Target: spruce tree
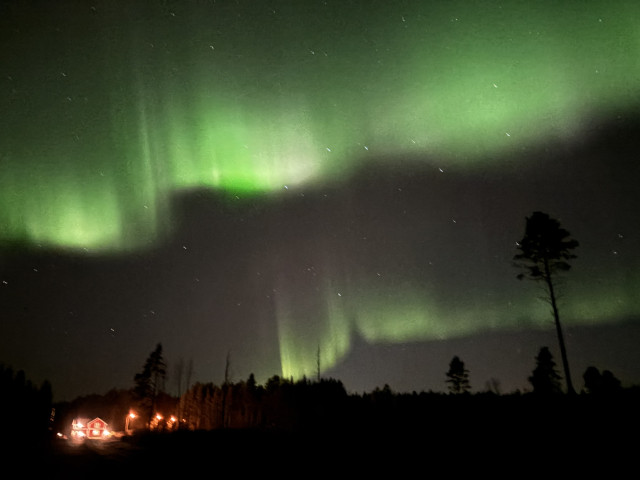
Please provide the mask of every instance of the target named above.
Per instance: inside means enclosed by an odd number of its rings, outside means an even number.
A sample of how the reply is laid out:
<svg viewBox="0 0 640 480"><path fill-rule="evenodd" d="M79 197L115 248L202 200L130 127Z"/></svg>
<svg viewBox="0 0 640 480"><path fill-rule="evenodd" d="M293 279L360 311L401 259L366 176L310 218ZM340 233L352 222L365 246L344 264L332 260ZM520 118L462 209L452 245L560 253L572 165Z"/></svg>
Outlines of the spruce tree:
<svg viewBox="0 0 640 480"><path fill-rule="evenodd" d="M458 356L454 356L450 363L448 372L446 373L449 393L456 394L468 393L470 391L469 372L465 367L464 363Z"/></svg>
<svg viewBox="0 0 640 480"><path fill-rule="evenodd" d="M146 410L148 421L149 426L155 409L157 395L163 390L166 373L166 365L163 358L162 351L162 345L158 343L155 350L149 356L144 364L142 372L135 375L134 380L135 384L134 393L138 398L141 409Z"/></svg>
<svg viewBox="0 0 640 480"><path fill-rule="evenodd" d="M528 380L532 384L534 393L547 395L561 393L561 378L556 369L556 365L552 355L548 347L542 347L539 352L536 358L536 366Z"/></svg>

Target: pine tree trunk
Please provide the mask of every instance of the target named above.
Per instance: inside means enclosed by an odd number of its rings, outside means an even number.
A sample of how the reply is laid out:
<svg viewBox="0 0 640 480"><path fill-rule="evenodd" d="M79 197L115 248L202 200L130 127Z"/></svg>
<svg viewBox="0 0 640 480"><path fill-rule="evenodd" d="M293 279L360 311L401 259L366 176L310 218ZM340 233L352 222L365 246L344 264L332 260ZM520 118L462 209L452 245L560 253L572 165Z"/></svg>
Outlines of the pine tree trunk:
<svg viewBox="0 0 640 480"><path fill-rule="evenodd" d="M547 274L546 279L554 317L561 355L567 387L567 392L570 394L576 394L572 384L568 360L564 339L559 317L559 312L557 306L553 284L550 275Z"/></svg>

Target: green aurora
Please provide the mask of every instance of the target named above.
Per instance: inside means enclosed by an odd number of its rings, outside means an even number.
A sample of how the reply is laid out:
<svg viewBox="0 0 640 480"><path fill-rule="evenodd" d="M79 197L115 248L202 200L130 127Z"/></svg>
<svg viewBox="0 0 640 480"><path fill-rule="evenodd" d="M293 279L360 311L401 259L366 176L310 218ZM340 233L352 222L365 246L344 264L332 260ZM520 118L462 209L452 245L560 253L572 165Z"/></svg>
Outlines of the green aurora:
<svg viewBox="0 0 640 480"><path fill-rule="evenodd" d="M600 2L578 2L508 2L448 2L437 7L414 1L374 9L359 1L330 7L318 2L274 2L252 9L201 2L190 6L145 8L134 5L75 7L73 15L41 19L44 25L19 24L3 36L3 50L12 52L3 64L1 198L0 222L3 239L68 248L120 251L152 244L171 226L168 197L182 189L208 187L247 194L338 178L372 157L411 152L466 166L485 165L493 155L552 137L567 137L579 133L581 122L595 112L636 103L640 89L640 32L635 21L640 14L637 2ZM46 40L30 40L36 26L48 33Z"/></svg>
<svg viewBox="0 0 640 480"><path fill-rule="evenodd" d="M210 188L242 197L269 195L287 188L340 182L368 162L409 154L441 166L469 172L501 168L499 160L544 141L575 138L591 117L637 106L640 99L640 5L637 1L367 2L152 2L60 2L37 19L10 5L0 23L3 57L0 67L0 241L74 251L116 255L156 246L172 234L172 196L193 189ZM328 269L312 306L300 305L293 295L282 294L275 304L283 376L314 375L318 347L324 368L334 365L347 354L354 332L371 343L444 339L494 327L517 328L517 318L499 302L484 307L486 321L475 321L477 302L449 307L413 285L390 298L390 289L363 288L359 274ZM599 290L583 304L568 304L565 316L593 322L640 312L638 300L618 299L615 283L606 296ZM531 299L533 325L548 325L548 308ZM300 317L311 307L318 313L301 326ZM292 288L294 281L283 281L281 290Z"/></svg>

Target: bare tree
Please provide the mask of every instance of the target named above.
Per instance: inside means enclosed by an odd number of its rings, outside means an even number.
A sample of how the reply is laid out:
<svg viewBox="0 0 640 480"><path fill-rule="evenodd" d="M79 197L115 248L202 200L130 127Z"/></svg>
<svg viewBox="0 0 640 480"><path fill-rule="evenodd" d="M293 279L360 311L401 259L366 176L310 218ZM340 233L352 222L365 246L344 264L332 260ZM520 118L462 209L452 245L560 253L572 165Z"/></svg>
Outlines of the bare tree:
<svg viewBox="0 0 640 480"><path fill-rule="evenodd" d="M228 393L231 388L230 381L230 352L227 352L224 377L224 382L222 386L222 397L221 420L222 428L226 427L227 414L226 410L227 404L227 397Z"/></svg>
<svg viewBox="0 0 640 480"><path fill-rule="evenodd" d="M176 384L177 392L177 396L180 397L182 396L182 380L184 369L184 362L181 357L174 366L173 371L174 369L174 376Z"/></svg>

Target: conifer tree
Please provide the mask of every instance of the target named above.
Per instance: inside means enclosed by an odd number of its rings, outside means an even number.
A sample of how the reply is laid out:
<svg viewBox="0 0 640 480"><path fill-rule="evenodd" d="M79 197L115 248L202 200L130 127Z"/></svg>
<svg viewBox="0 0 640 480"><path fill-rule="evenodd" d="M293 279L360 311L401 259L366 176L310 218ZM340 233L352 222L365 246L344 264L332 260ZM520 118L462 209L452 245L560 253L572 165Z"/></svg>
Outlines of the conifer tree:
<svg viewBox="0 0 640 480"><path fill-rule="evenodd" d="M154 351L150 354L145 363L142 372L136 374L134 378L135 385L134 392L138 398L142 409L147 411L148 424L150 424L155 408L157 396L163 388L166 375L166 366L162 354L162 346L159 342Z"/></svg>
<svg viewBox="0 0 640 480"><path fill-rule="evenodd" d="M465 367L464 363L458 356L454 356L450 363L448 372L446 373L449 393L456 394L468 393L470 391L469 372Z"/></svg>
<svg viewBox="0 0 640 480"><path fill-rule="evenodd" d="M548 300L551 305L557 333L568 393L575 393L572 383L564 338L560 322L556 291L556 279L559 272L570 270L569 260L577 257L570 252L579 245L577 241L569 238L571 233L561 227L559 222L543 212L534 212L526 221L525 235L521 241L517 243L520 253L514 256L515 265L525 271L518 275L518 279L527 278L536 281L542 281L546 289Z"/></svg>
<svg viewBox="0 0 640 480"><path fill-rule="evenodd" d="M556 365L552 355L548 347L542 347L539 352L536 358L536 366L528 380L532 384L534 393L547 395L561 393L561 378L556 369Z"/></svg>

